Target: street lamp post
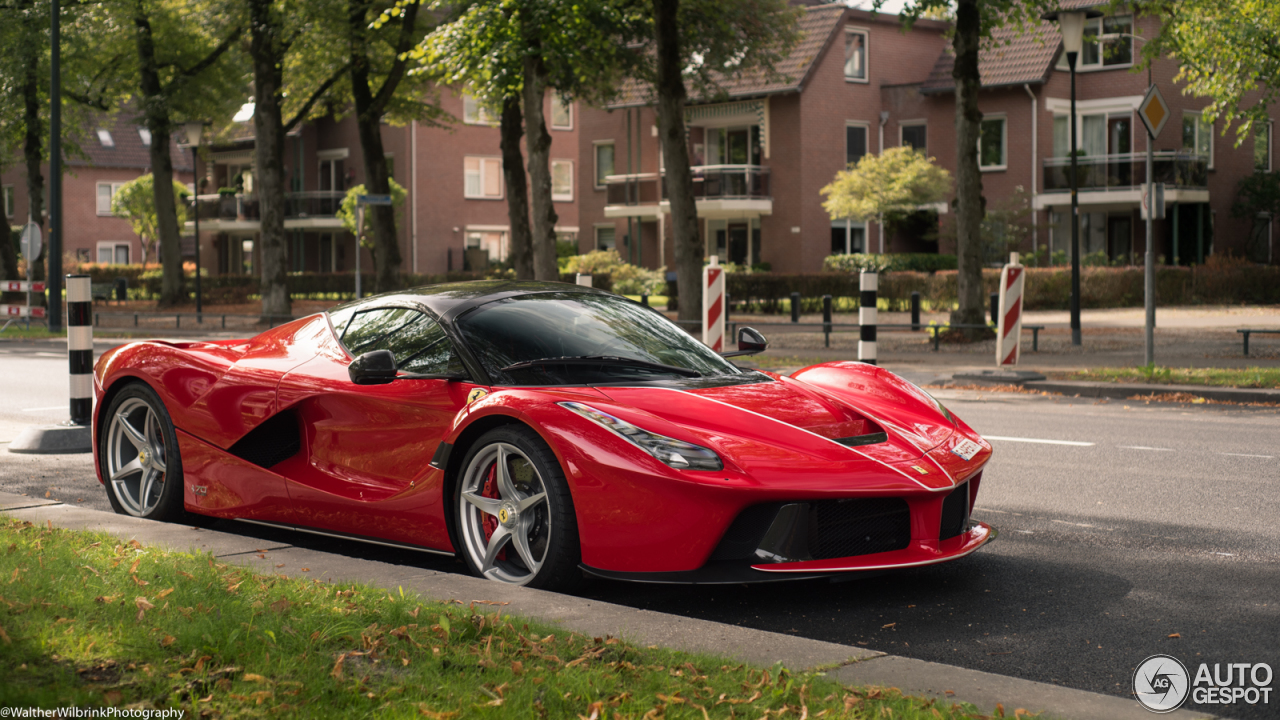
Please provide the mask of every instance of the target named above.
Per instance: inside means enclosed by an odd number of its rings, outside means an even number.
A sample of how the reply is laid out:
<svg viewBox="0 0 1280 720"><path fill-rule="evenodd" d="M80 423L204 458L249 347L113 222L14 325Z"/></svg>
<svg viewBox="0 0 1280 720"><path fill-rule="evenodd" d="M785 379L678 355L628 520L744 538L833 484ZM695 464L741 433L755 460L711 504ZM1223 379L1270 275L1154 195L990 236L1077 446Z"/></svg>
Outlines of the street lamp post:
<svg viewBox="0 0 1280 720"><path fill-rule="evenodd" d="M202 139L203 121L193 121L185 124L187 140L193 155L194 191L193 211L194 215L195 263L195 294L196 300L197 322L202 324L202 292L201 269L201 253L199 229L199 205L200 179L198 149Z"/></svg>
<svg viewBox="0 0 1280 720"><path fill-rule="evenodd" d="M1084 26L1086 19L1101 17L1102 13L1095 10L1047 12L1041 18L1058 22L1070 73L1070 130L1071 218L1071 278L1070 321L1073 346L1080 346L1082 342L1080 311L1080 261L1078 183L1076 92L1076 62L1082 46Z"/></svg>

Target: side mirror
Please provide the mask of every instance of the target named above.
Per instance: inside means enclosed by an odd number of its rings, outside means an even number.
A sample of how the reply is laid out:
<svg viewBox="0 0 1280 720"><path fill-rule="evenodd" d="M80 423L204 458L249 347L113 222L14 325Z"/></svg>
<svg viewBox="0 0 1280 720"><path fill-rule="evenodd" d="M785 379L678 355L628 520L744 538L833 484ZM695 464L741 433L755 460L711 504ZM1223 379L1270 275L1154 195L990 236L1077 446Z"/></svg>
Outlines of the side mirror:
<svg viewBox="0 0 1280 720"><path fill-rule="evenodd" d="M766 349L768 344L766 339L761 333L754 329L749 327L743 327L738 330L737 344L738 342L738 350L733 352L722 353L722 357L731 357L749 355L760 353Z"/></svg>
<svg viewBox="0 0 1280 720"><path fill-rule="evenodd" d="M354 359L349 366L348 370L351 381L358 385L367 385L388 384L396 379L397 372L394 354L386 349L367 352Z"/></svg>

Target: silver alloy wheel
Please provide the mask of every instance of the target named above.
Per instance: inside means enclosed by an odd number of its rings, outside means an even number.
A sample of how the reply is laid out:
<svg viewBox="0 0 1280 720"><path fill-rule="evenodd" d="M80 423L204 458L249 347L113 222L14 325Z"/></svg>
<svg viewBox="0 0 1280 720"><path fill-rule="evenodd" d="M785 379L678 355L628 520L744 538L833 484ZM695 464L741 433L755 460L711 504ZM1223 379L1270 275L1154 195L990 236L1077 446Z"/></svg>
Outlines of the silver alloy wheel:
<svg viewBox="0 0 1280 720"><path fill-rule="evenodd" d="M128 514L142 518L151 514L160 502L166 476L166 447L160 418L150 404L139 398L130 398L122 403L111 418L107 433L106 454L106 468L108 480L119 503Z"/></svg>
<svg viewBox="0 0 1280 720"><path fill-rule="evenodd" d="M547 557L552 531L546 485L530 458L516 446L506 443L493 443L479 450L465 470L459 501L459 527L465 552L485 577L510 584L525 585L536 577Z"/></svg>

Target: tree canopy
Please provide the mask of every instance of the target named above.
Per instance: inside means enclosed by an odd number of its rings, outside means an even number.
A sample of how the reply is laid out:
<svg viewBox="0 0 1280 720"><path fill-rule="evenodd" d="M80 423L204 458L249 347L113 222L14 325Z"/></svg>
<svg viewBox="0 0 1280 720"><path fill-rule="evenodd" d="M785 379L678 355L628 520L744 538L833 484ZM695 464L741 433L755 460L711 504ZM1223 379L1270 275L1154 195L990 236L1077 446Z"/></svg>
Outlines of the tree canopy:
<svg viewBox="0 0 1280 720"><path fill-rule="evenodd" d="M923 153L909 147L887 148L882 155L866 155L856 165L838 173L833 181L819 191L826 197L823 206L833 219L851 218L860 221L876 220L883 215L890 219L906 215L922 206L945 201L952 191L952 176Z"/></svg>

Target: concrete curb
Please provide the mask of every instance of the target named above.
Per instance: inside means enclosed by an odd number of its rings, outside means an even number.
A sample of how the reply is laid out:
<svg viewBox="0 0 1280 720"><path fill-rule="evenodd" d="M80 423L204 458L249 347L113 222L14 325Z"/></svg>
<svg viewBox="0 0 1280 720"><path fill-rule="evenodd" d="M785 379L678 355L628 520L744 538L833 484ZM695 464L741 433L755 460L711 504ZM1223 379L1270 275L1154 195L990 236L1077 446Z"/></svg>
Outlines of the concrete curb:
<svg viewBox="0 0 1280 720"><path fill-rule="evenodd" d="M1146 383L1124 383L1081 381L1021 379L1015 374L990 372L974 373L966 372L954 374L952 380L959 383L990 385L1007 385L1016 384L1029 389L1086 397L1126 399L1135 396L1147 396L1169 394L1187 394L1213 400L1248 403L1280 403L1280 389L1237 388L1196 385L1181 385Z"/></svg>
<svg viewBox="0 0 1280 720"><path fill-rule="evenodd" d="M8 452L23 454L66 454L89 453L92 449L89 425L80 425L61 424L46 426L28 426L8 446Z"/></svg>
<svg viewBox="0 0 1280 720"><path fill-rule="evenodd" d="M468 604L477 600L497 604L496 610L556 624L591 636L614 635L643 646L660 645L679 650L723 655L764 667L778 662L793 670L821 670L841 683L894 686L908 693L936 696L947 702L969 702L988 712L1001 702L1009 713L1019 707L1068 720L1150 720L1152 715L1132 700L881 653L866 649L655 612L525 588L511 587L472 577L358 559L238 535L150 521L0 492L0 512L41 525L49 523L68 529L100 531L181 552L202 550L265 574L288 574L310 569L304 577L323 580L361 582L393 591L401 587L430 600ZM1182 710L1165 716L1185 720L1212 716Z"/></svg>

